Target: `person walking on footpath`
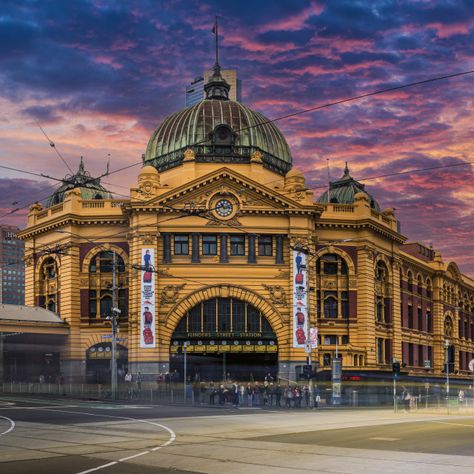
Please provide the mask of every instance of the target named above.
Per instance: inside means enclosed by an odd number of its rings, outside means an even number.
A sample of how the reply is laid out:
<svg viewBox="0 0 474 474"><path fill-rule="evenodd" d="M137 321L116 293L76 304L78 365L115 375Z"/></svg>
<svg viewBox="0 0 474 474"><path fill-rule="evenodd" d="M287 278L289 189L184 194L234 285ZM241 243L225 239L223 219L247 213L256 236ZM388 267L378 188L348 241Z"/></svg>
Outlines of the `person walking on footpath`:
<svg viewBox="0 0 474 474"><path fill-rule="evenodd" d="M141 372L139 371L136 377L136 382L138 394L139 399L141 397L142 379Z"/></svg>
<svg viewBox="0 0 474 474"><path fill-rule="evenodd" d="M127 395L129 399L132 399L132 374L129 372L127 372L124 378L125 384L126 385Z"/></svg>

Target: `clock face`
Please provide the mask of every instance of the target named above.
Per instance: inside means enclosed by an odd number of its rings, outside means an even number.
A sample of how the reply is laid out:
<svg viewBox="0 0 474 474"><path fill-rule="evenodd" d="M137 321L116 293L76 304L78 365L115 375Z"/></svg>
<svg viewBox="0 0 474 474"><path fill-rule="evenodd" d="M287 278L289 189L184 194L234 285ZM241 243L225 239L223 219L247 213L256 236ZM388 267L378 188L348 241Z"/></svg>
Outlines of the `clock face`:
<svg viewBox="0 0 474 474"><path fill-rule="evenodd" d="M225 199L220 199L216 204L215 209L218 215L222 217L228 217L233 211L233 206L231 202L229 200Z"/></svg>

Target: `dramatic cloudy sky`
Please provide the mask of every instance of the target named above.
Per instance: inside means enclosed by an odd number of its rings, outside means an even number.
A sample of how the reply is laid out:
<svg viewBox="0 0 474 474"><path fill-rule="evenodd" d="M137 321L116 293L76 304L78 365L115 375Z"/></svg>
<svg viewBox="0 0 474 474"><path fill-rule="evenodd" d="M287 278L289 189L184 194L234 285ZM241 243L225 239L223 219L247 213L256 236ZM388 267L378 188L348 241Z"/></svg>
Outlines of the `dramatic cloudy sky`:
<svg viewBox="0 0 474 474"><path fill-rule="evenodd" d="M331 0L325 1L281 0L237 1L183 0L118 1L1 0L0 15L0 164L61 177L68 173L38 128L38 121L75 169L81 154L93 175L103 171L109 153L112 170L139 161L151 133L165 116L183 107L185 84L213 64L212 16L220 15L221 55L223 67L236 67L243 82L243 101L270 118L381 88L467 70L474 69L474 3L470 0ZM447 80L337 106L278 122L290 145L296 165L304 170L317 195L327 179L326 161L329 157L331 178L338 178L347 160L353 176L361 179L384 207L395 207L405 235L441 250L444 260L457 260L463 270L474 277L474 252L473 169L472 163L474 75ZM0 169L0 221L25 226L25 211L8 212L47 196L55 182ZM124 193L135 178L139 167L107 177L110 189ZM440 169L367 180L362 179L416 169L461 164Z"/></svg>

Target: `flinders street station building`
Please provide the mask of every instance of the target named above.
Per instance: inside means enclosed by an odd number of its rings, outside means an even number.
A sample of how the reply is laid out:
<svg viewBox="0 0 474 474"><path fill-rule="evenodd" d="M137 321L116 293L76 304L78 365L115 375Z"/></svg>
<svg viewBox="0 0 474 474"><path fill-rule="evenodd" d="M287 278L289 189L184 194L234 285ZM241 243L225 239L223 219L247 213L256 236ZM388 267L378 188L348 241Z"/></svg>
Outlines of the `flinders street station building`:
<svg viewBox="0 0 474 474"><path fill-rule="evenodd" d="M49 199L45 206L37 204L30 208L27 226L19 235L26 245L26 305L39 316L17 323L26 338L28 331L42 340L24 378L46 371L60 371L66 381L110 381L111 339L110 319L114 311L118 319L117 361L120 374L129 371L153 382L158 374L176 371L182 375L185 355L188 374L201 380L220 380L225 373L238 380L262 380L267 372L284 380L299 380L309 357L317 378L330 374L335 357L341 360L343 377L391 377L393 360L401 363L401 375L443 380L447 366L452 378L467 379L472 376L467 365L474 357L474 280L460 273L455 262L445 262L439 252L416 243L406 242L393 208L383 208L348 169L321 195L315 195L294 165L288 144L276 125L241 103L228 99L229 88L217 64L205 88L204 100L165 119L152 134L143 157L143 165L127 196L117 199L86 171L84 163ZM49 324L39 322L42 312L52 315Z"/></svg>

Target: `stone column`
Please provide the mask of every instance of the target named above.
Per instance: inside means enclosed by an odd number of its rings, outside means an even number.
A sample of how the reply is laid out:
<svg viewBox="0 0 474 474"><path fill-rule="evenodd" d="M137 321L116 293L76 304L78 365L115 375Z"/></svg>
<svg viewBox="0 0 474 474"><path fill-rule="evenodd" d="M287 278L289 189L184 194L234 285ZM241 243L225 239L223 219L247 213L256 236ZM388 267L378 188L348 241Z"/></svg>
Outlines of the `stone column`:
<svg viewBox="0 0 474 474"><path fill-rule="evenodd" d="M200 263L200 234L198 233L192 233L192 254L191 259L192 263Z"/></svg>
<svg viewBox="0 0 474 474"><path fill-rule="evenodd" d="M253 234L249 234L248 237L248 263L255 263L257 262L256 255L256 236Z"/></svg>
<svg viewBox="0 0 474 474"><path fill-rule="evenodd" d="M228 251L228 234L221 234L220 237L220 263L227 263L229 262Z"/></svg>

